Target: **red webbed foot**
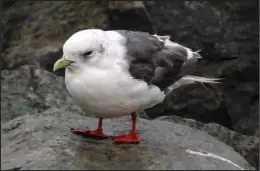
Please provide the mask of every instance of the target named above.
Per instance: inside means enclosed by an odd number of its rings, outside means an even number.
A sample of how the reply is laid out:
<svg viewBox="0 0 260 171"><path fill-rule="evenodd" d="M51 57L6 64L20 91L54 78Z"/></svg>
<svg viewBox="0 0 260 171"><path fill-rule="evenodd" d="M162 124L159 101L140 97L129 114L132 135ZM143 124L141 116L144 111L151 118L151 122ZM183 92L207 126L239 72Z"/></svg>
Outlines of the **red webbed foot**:
<svg viewBox="0 0 260 171"><path fill-rule="evenodd" d="M131 134L125 135L116 136L112 137L112 140L117 143L138 143L140 142L140 138L135 134L129 133Z"/></svg>
<svg viewBox="0 0 260 171"><path fill-rule="evenodd" d="M112 137L112 140L117 143L138 143L140 142L140 138L137 136L136 131L136 125L137 113L135 112L131 114L132 118L132 129L130 134L126 135L121 135Z"/></svg>
<svg viewBox="0 0 260 171"><path fill-rule="evenodd" d="M99 121L98 126L96 130L92 130L77 128L73 128L69 129L72 130L70 131L76 134L82 135L90 137L108 138L109 136L104 133L102 127L102 118L100 118Z"/></svg>
<svg viewBox="0 0 260 171"><path fill-rule="evenodd" d="M98 130L92 130L77 128L71 128L70 131L76 134L84 135L92 137L105 137L103 138L110 137L108 136L101 130L96 129Z"/></svg>

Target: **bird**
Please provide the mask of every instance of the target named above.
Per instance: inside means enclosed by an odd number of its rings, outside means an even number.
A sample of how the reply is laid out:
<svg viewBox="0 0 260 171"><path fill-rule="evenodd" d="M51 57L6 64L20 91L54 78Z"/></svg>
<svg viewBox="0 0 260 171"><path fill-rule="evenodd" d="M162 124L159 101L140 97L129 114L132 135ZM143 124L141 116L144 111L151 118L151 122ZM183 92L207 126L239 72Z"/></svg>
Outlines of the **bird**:
<svg viewBox="0 0 260 171"><path fill-rule="evenodd" d="M137 134L136 124L138 116L137 111L144 110L152 107L163 102L166 96L167 87L181 80L189 82L214 83L219 83L219 79L194 76L190 75L194 70L199 59L202 58L198 51L194 51L171 40L171 36L167 35L162 36L155 34L151 34L147 32L126 30L105 30L93 28L78 31L71 35L65 42L62 49L63 53L62 57L55 62L53 68L54 73L57 69L65 68L65 85L68 92L71 97L75 102L84 112L86 116L94 117L98 119L98 125L96 129L92 130L84 128L70 128L73 133L86 135L94 137L111 137L103 131L103 119L123 117L121 116L131 115L132 121L132 127L130 133L116 136L112 136L113 141L119 143L140 143L140 138Z"/></svg>

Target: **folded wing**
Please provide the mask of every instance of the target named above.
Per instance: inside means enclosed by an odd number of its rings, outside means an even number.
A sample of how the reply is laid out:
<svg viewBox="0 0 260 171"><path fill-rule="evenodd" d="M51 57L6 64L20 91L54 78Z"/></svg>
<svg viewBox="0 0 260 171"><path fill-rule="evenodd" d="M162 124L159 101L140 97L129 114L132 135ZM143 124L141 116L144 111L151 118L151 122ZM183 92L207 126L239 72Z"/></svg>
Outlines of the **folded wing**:
<svg viewBox="0 0 260 171"><path fill-rule="evenodd" d="M191 74L195 70L197 61L201 56L196 52L194 52L190 49L176 43L170 41L170 36L149 35L149 33L143 32L120 30L116 31L127 39L125 45L127 49L127 59L129 63L129 71L132 76L137 79L144 80L148 85L152 84L158 86L162 91L172 84L186 75Z"/></svg>

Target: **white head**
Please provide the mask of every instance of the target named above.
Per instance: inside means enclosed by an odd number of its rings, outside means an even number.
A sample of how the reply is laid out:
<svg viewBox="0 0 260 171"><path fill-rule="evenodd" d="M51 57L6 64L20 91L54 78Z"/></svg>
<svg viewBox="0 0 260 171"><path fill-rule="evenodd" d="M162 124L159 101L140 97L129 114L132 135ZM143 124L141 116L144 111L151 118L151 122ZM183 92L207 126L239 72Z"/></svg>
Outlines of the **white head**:
<svg viewBox="0 0 260 171"><path fill-rule="evenodd" d="M102 54L105 53L106 37L105 31L97 29L86 29L88 30L79 31L74 34L64 43L63 48L63 57L56 62L53 69L54 71L61 68L68 68L75 69L83 67L87 62L89 64L94 63L105 55Z"/></svg>

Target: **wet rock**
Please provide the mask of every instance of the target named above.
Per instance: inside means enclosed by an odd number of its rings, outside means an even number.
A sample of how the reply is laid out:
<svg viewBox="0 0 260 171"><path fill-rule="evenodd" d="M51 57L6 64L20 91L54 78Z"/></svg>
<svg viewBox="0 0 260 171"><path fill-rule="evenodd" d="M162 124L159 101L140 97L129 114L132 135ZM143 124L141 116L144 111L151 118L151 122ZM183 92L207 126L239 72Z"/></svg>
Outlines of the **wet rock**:
<svg viewBox="0 0 260 171"><path fill-rule="evenodd" d="M94 128L96 125L95 119L71 113L65 110L60 110L52 108L45 112L34 115L28 115L20 117L1 125L1 169L21 168L22 170L29 169L127 169L131 170L150 169L211 169L215 170L224 169L232 170L239 169L253 169L243 158L230 147L203 132L198 131L189 127L181 125L157 120L149 121L142 119L138 119L138 128L142 141L140 144L134 144L130 145L124 144L114 144L110 139L102 140L92 139L73 134L68 131L70 127L80 126ZM127 133L130 127L130 118L124 116L124 118L113 120L107 120L104 125L104 129L107 133L112 135L116 134Z"/></svg>

